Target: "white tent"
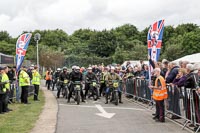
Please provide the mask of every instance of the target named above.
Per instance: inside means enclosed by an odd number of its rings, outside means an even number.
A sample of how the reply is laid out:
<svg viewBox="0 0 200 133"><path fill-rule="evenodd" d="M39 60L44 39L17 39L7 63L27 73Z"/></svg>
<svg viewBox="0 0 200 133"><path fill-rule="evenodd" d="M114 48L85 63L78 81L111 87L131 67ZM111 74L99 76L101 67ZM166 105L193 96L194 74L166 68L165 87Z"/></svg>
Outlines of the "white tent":
<svg viewBox="0 0 200 133"><path fill-rule="evenodd" d="M172 62L186 61L190 62L191 63L200 63L200 53L195 53L197 54L188 55L178 59Z"/></svg>

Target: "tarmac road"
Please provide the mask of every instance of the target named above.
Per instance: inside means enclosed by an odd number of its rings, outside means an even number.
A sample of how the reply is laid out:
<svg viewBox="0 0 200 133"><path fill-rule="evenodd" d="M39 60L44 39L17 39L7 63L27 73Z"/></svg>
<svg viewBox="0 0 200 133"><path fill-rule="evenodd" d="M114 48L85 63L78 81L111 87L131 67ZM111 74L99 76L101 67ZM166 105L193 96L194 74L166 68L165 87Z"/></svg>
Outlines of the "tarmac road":
<svg viewBox="0 0 200 133"><path fill-rule="evenodd" d="M76 105L75 101L71 99L71 103L67 103L67 99L61 98L57 99L59 107L56 133L67 133L65 132L72 133L117 133L155 133L186 133L190 132L186 130L182 130L180 126L173 122L167 119L165 123L155 122L152 118L152 111L148 109L142 107L136 103L129 101L125 98L123 98L123 103L116 106L113 103L105 104L104 105L105 99L104 97L97 101L93 101L93 99L87 99L85 103L80 103L80 105ZM52 93L56 94L56 90Z"/></svg>

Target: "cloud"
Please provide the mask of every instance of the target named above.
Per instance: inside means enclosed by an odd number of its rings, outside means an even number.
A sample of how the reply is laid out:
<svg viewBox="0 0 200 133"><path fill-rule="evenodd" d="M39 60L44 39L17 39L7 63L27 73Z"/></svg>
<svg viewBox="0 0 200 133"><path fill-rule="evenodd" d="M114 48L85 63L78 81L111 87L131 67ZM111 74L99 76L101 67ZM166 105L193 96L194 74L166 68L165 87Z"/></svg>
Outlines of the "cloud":
<svg viewBox="0 0 200 133"><path fill-rule="evenodd" d="M55 29L59 28L64 30L70 34L76 30L82 28L90 28L99 30L106 29L110 29L122 25L126 23L131 23L137 27L141 30L148 26L156 20L161 19L165 19L166 25L177 25L182 23L191 22L195 23L199 25L200 23L200 16L199 18L200 10L200 1L196 0L169 0L165 1L155 0L147 1L149 0L141 0L137 1L131 0L41 0L22 0L16 1L10 0L0 1L0 30L6 30L14 37L18 36L24 31L32 31L36 29Z"/></svg>

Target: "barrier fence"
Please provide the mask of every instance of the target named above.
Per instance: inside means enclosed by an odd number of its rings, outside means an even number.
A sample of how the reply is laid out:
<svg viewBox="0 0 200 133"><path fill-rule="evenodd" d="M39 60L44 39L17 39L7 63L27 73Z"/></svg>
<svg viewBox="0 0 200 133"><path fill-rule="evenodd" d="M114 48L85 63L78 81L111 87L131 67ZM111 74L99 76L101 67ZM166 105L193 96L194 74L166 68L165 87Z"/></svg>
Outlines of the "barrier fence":
<svg viewBox="0 0 200 133"><path fill-rule="evenodd" d="M15 101L15 99L18 103L20 101L21 93L21 87L16 87L16 82L14 82L10 84L10 88L9 99L9 103L11 103ZM28 96L34 95L34 86L32 85L30 85L28 91Z"/></svg>
<svg viewBox="0 0 200 133"><path fill-rule="evenodd" d="M167 87L168 95L168 99L166 99L166 116L171 116L173 120L174 119L178 119L180 118L184 120L182 123L183 124L183 128L181 129L184 129L188 124L189 123L195 126L195 127L199 127L196 131L197 132L199 131L200 127L200 96L196 89L187 88L183 87L179 88L175 86L169 84ZM125 93L127 96L131 96L136 100L140 102L147 103L149 103L148 107L149 106L153 108L154 106L154 102L152 98L152 90L148 88L149 84L149 81L144 79L138 78L129 78L131 79L126 79L123 83L122 87L124 88Z"/></svg>

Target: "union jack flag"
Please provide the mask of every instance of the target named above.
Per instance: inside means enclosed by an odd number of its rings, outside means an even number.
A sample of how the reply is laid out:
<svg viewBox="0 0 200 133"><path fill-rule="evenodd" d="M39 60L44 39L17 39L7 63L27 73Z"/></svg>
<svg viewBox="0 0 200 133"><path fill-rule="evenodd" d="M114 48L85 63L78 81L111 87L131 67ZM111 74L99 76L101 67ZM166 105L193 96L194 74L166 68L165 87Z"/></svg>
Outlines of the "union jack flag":
<svg viewBox="0 0 200 133"><path fill-rule="evenodd" d="M28 33L21 35L18 39L16 43L16 73L18 73L23 62L24 58L26 54L27 49L32 35L31 33Z"/></svg>
<svg viewBox="0 0 200 133"><path fill-rule="evenodd" d="M158 21L152 24L149 29L147 37L148 45L148 53L150 56L152 60L157 62L159 59L160 53L162 42L163 33L164 29L164 20L159 20L161 21Z"/></svg>
<svg viewBox="0 0 200 133"><path fill-rule="evenodd" d="M152 24L149 29L147 37L148 47L148 54L150 57L152 61L157 62L159 59L160 53L162 42L163 33L164 29L164 20L159 20L161 21L158 21ZM150 63L149 66L149 85L151 85L151 77L153 69L153 68Z"/></svg>

